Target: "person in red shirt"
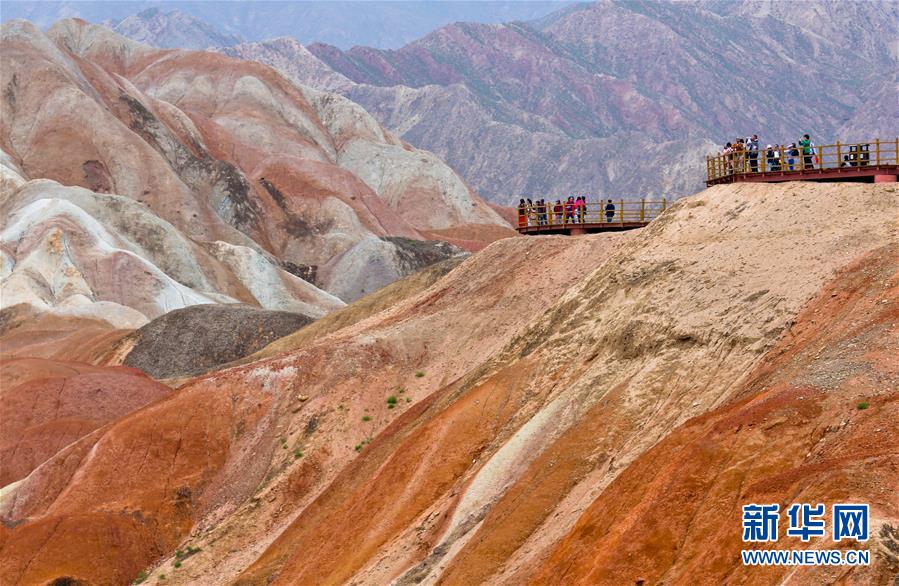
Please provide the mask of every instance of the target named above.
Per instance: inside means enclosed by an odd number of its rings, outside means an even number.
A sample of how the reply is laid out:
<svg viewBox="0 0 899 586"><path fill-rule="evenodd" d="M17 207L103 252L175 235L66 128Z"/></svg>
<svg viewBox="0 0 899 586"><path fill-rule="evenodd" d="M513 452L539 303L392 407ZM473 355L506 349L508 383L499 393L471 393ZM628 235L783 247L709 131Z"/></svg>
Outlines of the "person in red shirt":
<svg viewBox="0 0 899 586"><path fill-rule="evenodd" d="M575 204L573 196L569 196L565 204L565 223L574 223L575 217L574 212L575 208Z"/></svg>

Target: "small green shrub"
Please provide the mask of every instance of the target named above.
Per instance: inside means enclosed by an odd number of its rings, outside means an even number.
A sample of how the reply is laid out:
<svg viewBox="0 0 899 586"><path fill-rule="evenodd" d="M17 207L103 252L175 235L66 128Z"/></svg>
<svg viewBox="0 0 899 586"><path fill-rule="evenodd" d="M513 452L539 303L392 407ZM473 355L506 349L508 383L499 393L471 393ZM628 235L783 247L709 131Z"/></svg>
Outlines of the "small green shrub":
<svg viewBox="0 0 899 586"><path fill-rule="evenodd" d="M411 403L412 401L412 399L408 397L407 396L406 401L407 403Z"/></svg>
<svg viewBox="0 0 899 586"><path fill-rule="evenodd" d="M293 452L294 459L298 459L302 457L303 456L303 452L301 450L297 449L296 448Z"/></svg>
<svg viewBox="0 0 899 586"><path fill-rule="evenodd" d="M166 574L160 574L159 579L161 581L167 580L166 579Z"/></svg>
<svg viewBox="0 0 899 586"><path fill-rule="evenodd" d="M147 580L148 575L146 571L142 570L138 575L133 582L133 584L140 584Z"/></svg>
<svg viewBox="0 0 899 586"><path fill-rule="evenodd" d="M363 444L360 443L355 446L355 451L360 452L361 452L363 448Z"/></svg>
<svg viewBox="0 0 899 586"><path fill-rule="evenodd" d="M415 377L417 378L421 378L425 376L425 373L422 371L418 371L415 373Z"/></svg>
<svg viewBox="0 0 899 586"><path fill-rule="evenodd" d="M362 417L362 421L367 422L371 421L371 417L367 415L366 415Z"/></svg>
<svg viewBox="0 0 899 586"><path fill-rule="evenodd" d="M398 401L398 399L395 395L391 395L386 399L386 403L389 405L396 405Z"/></svg>
<svg viewBox="0 0 899 586"><path fill-rule="evenodd" d="M187 546L186 550L177 549L175 553L176 560L175 567L179 567L182 560L201 551L200 547Z"/></svg>
<svg viewBox="0 0 899 586"><path fill-rule="evenodd" d="M857 404L857 409L859 410L863 410L868 409L870 405L867 401L862 401Z"/></svg>

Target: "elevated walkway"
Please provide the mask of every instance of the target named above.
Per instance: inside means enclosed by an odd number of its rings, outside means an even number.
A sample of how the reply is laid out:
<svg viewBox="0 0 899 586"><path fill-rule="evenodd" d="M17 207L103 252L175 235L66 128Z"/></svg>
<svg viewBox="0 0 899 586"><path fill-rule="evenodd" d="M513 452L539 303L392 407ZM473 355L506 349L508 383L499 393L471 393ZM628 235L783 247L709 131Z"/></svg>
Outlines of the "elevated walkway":
<svg viewBox="0 0 899 586"><path fill-rule="evenodd" d="M826 145L817 145L807 153L799 146L796 150L784 145L770 150L761 148L754 158L751 153L719 154L707 156L707 186L739 182L773 182L796 181L845 182L895 182L899 173L899 139L884 141L877 139L867 142Z"/></svg>
<svg viewBox="0 0 899 586"><path fill-rule="evenodd" d="M517 230L522 234L536 235L551 234L576 235L601 232L614 232L642 228L664 211L667 206L667 199L654 200L614 199L610 200L597 198L586 202L586 207L569 206L566 201L557 205L555 201L547 203L545 207L535 204L522 210L519 208Z"/></svg>

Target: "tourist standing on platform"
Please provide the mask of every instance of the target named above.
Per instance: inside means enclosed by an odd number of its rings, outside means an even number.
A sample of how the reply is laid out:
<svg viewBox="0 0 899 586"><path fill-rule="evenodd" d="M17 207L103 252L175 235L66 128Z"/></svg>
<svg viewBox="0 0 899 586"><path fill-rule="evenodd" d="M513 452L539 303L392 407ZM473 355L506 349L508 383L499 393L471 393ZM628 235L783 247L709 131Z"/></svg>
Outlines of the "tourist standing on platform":
<svg viewBox="0 0 899 586"><path fill-rule="evenodd" d="M565 224L574 223L574 200L573 196L569 196L566 201L565 206Z"/></svg>
<svg viewBox="0 0 899 586"><path fill-rule="evenodd" d="M615 214L615 206L610 198L605 207L605 213L608 223L611 223L613 221Z"/></svg>
<svg viewBox="0 0 899 586"><path fill-rule="evenodd" d="M796 159L799 155L799 151L795 142L790 145L787 153L788 157L787 162L788 162L789 170L795 170L795 165Z"/></svg>
<svg viewBox="0 0 899 586"><path fill-rule="evenodd" d="M799 145L802 149L803 161L803 169L814 169L814 164L813 157L815 153L814 147L809 134L804 134L802 139L799 141Z"/></svg>
<svg viewBox="0 0 899 586"><path fill-rule="evenodd" d="M757 135L753 133L752 137L747 139L746 144L748 155L750 171L753 172L758 172L759 139Z"/></svg>
<svg viewBox="0 0 899 586"><path fill-rule="evenodd" d="M561 200L557 199L554 206L553 210L555 214L555 219L557 224L563 224L563 206Z"/></svg>
<svg viewBox="0 0 899 586"><path fill-rule="evenodd" d="M581 223L587 222L587 196L582 196L581 200L580 211Z"/></svg>
<svg viewBox="0 0 899 586"><path fill-rule="evenodd" d="M527 212L525 200L521 198L518 207L518 222L519 228L527 226Z"/></svg>
<svg viewBox="0 0 899 586"><path fill-rule="evenodd" d="M739 138L735 140L734 149L734 159L735 173L745 173L745 145L742 139Z"/></svg>
<svg viewBox="0 0 899 586"><path fill-rule="evenodd" d="M726 173L728 175L733 174L733 164L734 150L731 142L726 143L723 153L725 163Z"/></svg>
<svg viewBox="0 0 899 586"><path fill-rule="evenodd" d="M766 162L766 167L768 171L779 171L780 169L778 157L778 151L776 145L772 146L770 144L766 146L765 156Z"/></svg>

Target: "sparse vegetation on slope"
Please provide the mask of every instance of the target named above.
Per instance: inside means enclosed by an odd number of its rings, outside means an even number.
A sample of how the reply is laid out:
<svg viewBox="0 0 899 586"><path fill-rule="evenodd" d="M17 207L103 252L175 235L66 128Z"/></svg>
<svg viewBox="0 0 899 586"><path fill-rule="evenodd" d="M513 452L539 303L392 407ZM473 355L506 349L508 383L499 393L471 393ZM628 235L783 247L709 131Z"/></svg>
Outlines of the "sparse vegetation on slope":
<svg viewBox="0 0 899 586"><path fill-rule="evenodd" d="M564 575L589 583L603 582L594 572L609 571L617 584L674 577L719 583L735 571L740 559L704 557L710 534L733 546L732 512L746 495L781 500L804 490L810 498L870 500L878 521L893 524L899 513L889 488L896 484L895 388L894 327L897 291L895 185L740 185L712 188L671 207L662 218L640 232L582 237L513 238L494 243L418 293L290 351L191 380L171 396L105 426L88 441L71 445L14 488L0 510L8 552L0 580L45 583L66 572L102 583L131 580L150 565L171 572L176 550L202 530L203 550L191 557L177 579L245 583L527 583ZM659 534L665 499L683 502L684 522ZM883 556L852 576L875 584L892 569ZM791 579L816 581L813 570L800 567ZM871 547L888 548L890 542L879 535ZM760 455L773 441L780 449ZM857 448L866 460L849 457Z"/></svg>

